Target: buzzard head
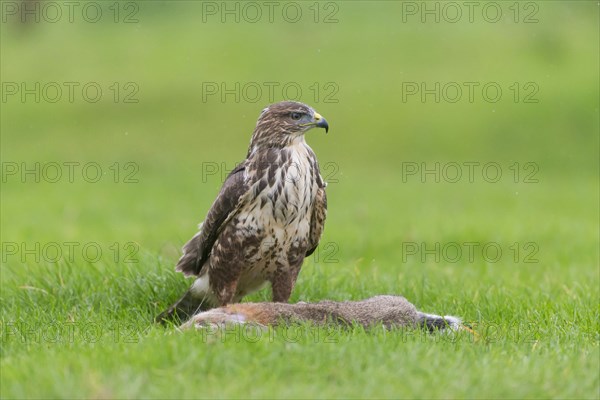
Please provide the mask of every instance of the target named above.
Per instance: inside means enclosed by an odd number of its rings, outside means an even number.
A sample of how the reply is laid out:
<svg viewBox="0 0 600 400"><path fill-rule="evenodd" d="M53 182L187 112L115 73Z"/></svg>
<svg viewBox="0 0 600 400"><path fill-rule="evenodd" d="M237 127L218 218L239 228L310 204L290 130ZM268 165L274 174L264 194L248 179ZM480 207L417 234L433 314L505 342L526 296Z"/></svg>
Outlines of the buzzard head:
<svg viewBox="0 0 600 400"><path fill-rule="evenodd" d="M279 147L284 147L292 144L302 137L309 130L315 127L324 128L327 133L329 126L325 119L311 107L303 103L291 101L283 101L269 106L262 111L258 119L251 143L250 148L254 148L258 146Z"/></svg>

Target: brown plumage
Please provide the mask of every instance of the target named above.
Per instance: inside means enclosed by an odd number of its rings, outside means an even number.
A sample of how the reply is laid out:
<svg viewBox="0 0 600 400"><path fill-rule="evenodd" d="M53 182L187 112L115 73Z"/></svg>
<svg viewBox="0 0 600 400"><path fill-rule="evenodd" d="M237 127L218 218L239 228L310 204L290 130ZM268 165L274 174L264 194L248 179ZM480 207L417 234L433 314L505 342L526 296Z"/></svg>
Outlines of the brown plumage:
<svg viewBox="0 0 600 400"><path fill-rule="evenodd" d="M316 249L322 233L327 211L325 188L315 154L305 141L304 134L313 127L328 129L327 121L306 104L287 101L271 105L261 112L251 140L246 159L229 174L198 232L183 248L184 253L175 270L197 278L192 286L179 301L156 318L160 321L176 316L183 321L197 311L238 302L246 295L271 282L274 302L287 302L304 259Z"/></svg>

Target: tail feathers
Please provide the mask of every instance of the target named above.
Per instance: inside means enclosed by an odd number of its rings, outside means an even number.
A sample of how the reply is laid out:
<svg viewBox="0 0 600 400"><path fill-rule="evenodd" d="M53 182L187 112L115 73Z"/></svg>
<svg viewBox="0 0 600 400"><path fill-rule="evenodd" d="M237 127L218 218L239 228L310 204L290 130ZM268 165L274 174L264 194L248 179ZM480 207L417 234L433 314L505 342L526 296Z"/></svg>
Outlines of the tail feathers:
<svg viewBox="0 0 600 400"><path fill-rule="evenodd" d="M210 304L202 298L199 298L193 295L192 290L188 290L182 297L166 310L164 311L155 318L155 323L165 323L169 321L183 323L189 319L198 312L205 311L212 308Z"/></svg>
<svg viewBox="0 0 600 400"><path fill-rule="evenodd" d="M181 272L186 276L197 275L200 271L203 262L202 257L202 243L201 230L183 246L183 254L175 267L176 271Z"/></svg>
<svg viewBox="0 0 600 400"><path fill-rule="evenodd" d="M432 314L428 314L419 312L418 320L417 321L418 325L426 328L429 332L449 330L453 331L457 331L463 328L462 322L459 318L452 316L440 316Z"/></svg>

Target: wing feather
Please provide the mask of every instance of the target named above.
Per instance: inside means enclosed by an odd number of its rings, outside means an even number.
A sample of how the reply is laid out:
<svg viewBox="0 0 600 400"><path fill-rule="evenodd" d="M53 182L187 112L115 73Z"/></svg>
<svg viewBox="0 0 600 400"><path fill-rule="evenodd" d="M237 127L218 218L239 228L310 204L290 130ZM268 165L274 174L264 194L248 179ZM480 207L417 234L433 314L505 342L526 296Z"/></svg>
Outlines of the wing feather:
<svg viewBox="0 0 600 400"><path fill-rule="evenodd" d="M319 175L319 187L315 199L310 224L310 230L308 242L309 242L308 249L305 255L306 258L311 255L316 249L319 243L324 227L327 211L327 198L325 190L326 185Z"/></svg>
<svg viewBox="0 0 600 400"><path fill-rule="evenodd" d="M212 205L204 221L200 226L200 231L189 241L183 246L183 254L176 266L176 271L181 271L185 276L198 275L201 271L203 266L209 257L213 246L223 228L237 209L244 194L248 191L249 187L245 180L244 173L246 166L245 162L238 166L229 174L224 183L219 194Z"/></svg>

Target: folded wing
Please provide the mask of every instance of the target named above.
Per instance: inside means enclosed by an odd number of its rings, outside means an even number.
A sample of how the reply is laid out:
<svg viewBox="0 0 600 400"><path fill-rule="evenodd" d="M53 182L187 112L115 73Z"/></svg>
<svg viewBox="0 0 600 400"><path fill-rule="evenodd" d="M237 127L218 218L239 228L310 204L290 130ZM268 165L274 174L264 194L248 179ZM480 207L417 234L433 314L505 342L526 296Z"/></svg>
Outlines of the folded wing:
<svg viewBox="0 0 600 400"><path fill-rule="evenodd" d="M200 227L200 231L189 241L183 246L183 254L176 266L176 271L181 271L185 276L198 275L209 257L213 246L219 235L225 226L238 209L241 198L248 190L249 186L245 181L244 174L246 165L243 163L238 166L229 174L224 183L219 194L210 209L204 221Z"/></svg>

